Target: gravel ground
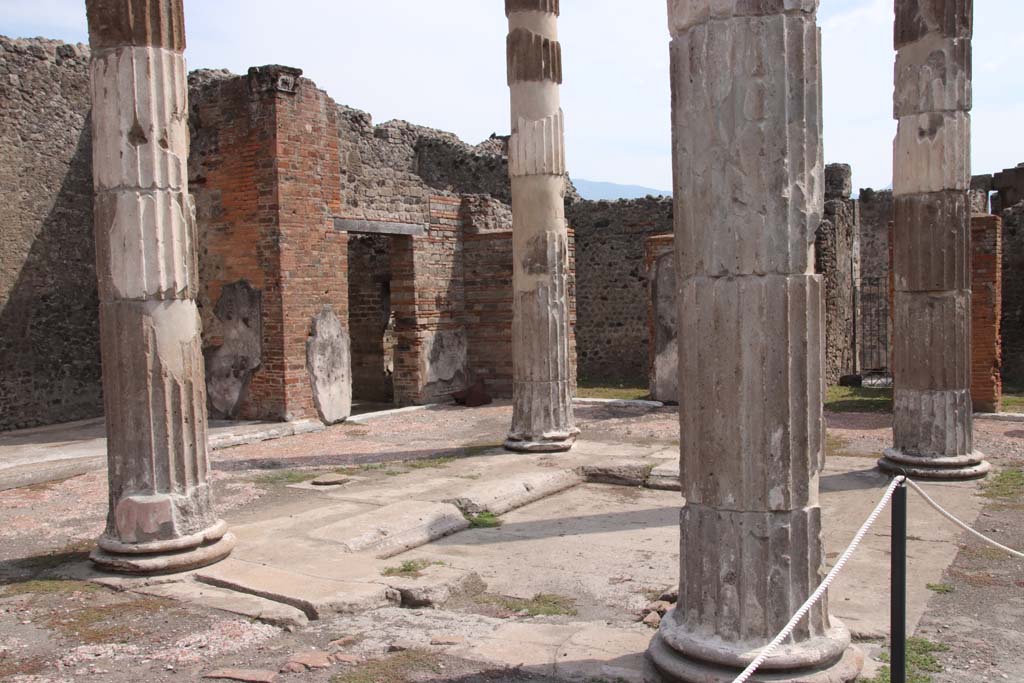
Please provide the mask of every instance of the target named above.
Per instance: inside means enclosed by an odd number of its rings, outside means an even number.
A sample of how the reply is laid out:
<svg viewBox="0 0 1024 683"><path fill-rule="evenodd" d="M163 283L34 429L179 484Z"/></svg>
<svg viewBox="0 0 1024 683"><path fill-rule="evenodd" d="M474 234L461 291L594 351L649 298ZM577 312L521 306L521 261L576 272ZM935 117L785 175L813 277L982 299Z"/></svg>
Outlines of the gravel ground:
<svg viewBox="0 0 1024 683"><path fill-rule="evenodd" d="M106 512L106 476L100 472L0 493L0 680L34 683L87 680L118 682L195 680L214 667L227 666L277 670L295 651L331 649L331 624L322 624L295 633L149 597L113 591L73 581L35 581L68 560L82 560L101 530ZM341 425L320 432L212 452L213 486L219 509L231 520L270 512L297 493L283 485L293 472L308 473L367 463L475 453L501 443L512 412L506 403L471 410L447 406L406 413L360 425ZM936 683L971 681L1024 681L1024 666L1016 655L1024 648L1024 562L1009 559L967 540L939 590L932 599L918 633L950 649L935 655L947 672L932 674ZM342 681L378 680L389 683L407 680L484 681L542 681L521 671L492 671L435 653L428 656L395 658L391 664L344 664L327 671L308 672L295 680L326 681L340 672ZM577 407L577 420L587 438L613 442L678 442L677 408L645 409L585 405ZM891 442L890 415L844 412L828 415L828 452L833 457L876 457ZM1024 467L1024 424L978 419L975 424L976 444L1001 472ZM976 528L1011 547L1024 548L1024 492L1015 489L988 502ZM357 667L371 667L367 672L350 672Z"/></svg>

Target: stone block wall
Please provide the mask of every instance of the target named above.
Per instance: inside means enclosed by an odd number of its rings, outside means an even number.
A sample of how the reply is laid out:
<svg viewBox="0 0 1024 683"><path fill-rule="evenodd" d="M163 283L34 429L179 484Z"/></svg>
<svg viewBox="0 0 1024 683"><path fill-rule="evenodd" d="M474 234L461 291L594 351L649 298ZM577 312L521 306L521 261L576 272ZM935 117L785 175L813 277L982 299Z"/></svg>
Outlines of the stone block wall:
<svg viewBox="0 0 1024 683"><path fill-rule="evenodd" d="M1018 392L1024 390L1024 201L1002 211L1002 314L1001 325L1002 349L1002 380L1006 389Z"/></svg>
<svg viewBox="0 0 1024 683"><path fill-rule="evenodd" d="M862 372L882 371L890 369L889 354L891 334L890 293L890 228L894 215L892 192L888 190L876 191L869 188L860 190L859 200L859 241L860 263L859 310L858 332L860 351L860 368Z"/></svg>
<svg viewBox="0 0 1024 683"><path fill-rule="evenodd" d="M999 412L1001 405L1001 345L1000 330L1002 287L1001 275L1002 243L1001 218L989 215L974 215L971 219L971 279L972 295L971 320L971 395L975 412Z"/></svg>
<svg viewBox="0 0 1024 683"><path fill-rule="evenodd" d="M816 233L815 244L815 272L823 276L825 288L826 324L825 355L825 370L827 382L831 385L837 384L842 376L857 373L859 365L858 359L856 322L857 282L860 270L859 227L859 209L857 200L851 199L851 167L844 164L829 164L825 172L825 200L823 220Z"/></svg>
<svg viewBox="0 0 1024 683"><path fill-rule="evenodd" d="M100 416L103 412L101 388L95 248L93 235L90 106L87 47L43 39L13 40L0 36L0 223L0 431Z"/></svg>
<svg viewBox="0 0 1024 683"><path fill-rule="evenodd" d="M252 419L306 419L318 416L308 364L306 343L312 332L313 319L329 308L343 322L348 316L347 235L333 229L333 216L341 209L336 104L295 69L270 66L251 69L247 77L204 71L191 78L192 136L190 182L197 209L201 290L199 302L203 318L211 415ZM244 319L239 320L236 306L220 305L225 290L242 282L256 293Z"/></svg>
<svg viewBox="0 0 1024 683"><path fill-rule="evenodd" d="M583 380L608 380L629 382L639 386L647 385L650 359L647 316L648 284L644 261L644 239L649 236L672 231L672 202L669 197L610 202L578 201L567 206L567 220L575 232L576 250L576 300L577 312L576 335L578 372Z"/></svg>

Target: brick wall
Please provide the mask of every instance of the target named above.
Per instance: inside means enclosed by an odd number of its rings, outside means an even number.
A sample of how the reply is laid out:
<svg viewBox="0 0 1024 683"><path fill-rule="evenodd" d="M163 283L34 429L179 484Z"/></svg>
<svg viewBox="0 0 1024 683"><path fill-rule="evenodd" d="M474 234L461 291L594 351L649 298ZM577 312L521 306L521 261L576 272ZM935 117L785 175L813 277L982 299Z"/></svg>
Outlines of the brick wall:
<svg viewBox="0 0 1024 683"><path fill-rule="evenodd" d="M511 212L508 205L486 196L467 196L462 206L463 224L463 238L465 321L469 344L469 362L475 379L483 379L490 394L496 397L511 397L513 377L511 345L512 341L513 296L511 284L513 274Z"/></svg>
<svg viewBox="0 0 1024 683"><path fill-rule="evenodd" d="M88 47L41 39L13 40L0 36L0 263L0 431L103 415L92 207L91 138L89 115Z"/></svg>
<svg viewBox="0 0 1024 683"><path fill-rule="evenodd" d="M567 206L567 219L575 234L575 291L577 311L576 334L578 372L583 380L624 381L646 387L649 362L647 315L647 277L644 267L644 237L672 231L672 200L668 198L649 198L635 200L611 202L578 201Z"/></svg>
<svg viewBox="0 0 1024 683"><path fill-rule="evenodd" d="M327 305L345 322L348 314L347 235L333 229L333 215L340 211L339 144L336 136L338 111L332 100L295 70L278 67L260 67L244 77L204 71L192 77L192 152L190 156L190 178L198 210L201 290L199 301L204 323L204 346L215 347L223 343L222 324L214 312L224 286L243 279L261 293L261 361L244 393L237 416L246 419L303 419L317 417L306 364L306 344L313 318Z"/></svg>
<svg viewBox="0 0 1024 683"><path fill-rule="evenodd" d="M989 215L974 215L971 219L971 259L972 279L971 340L972 368L971 393L975 412L999 412L1001 407L1001 349L1000 328L1002 287L1001 276L1002 242L1001 218Z"/></svg>
<svg viewBox="0 0 1024 683"><path fill-rule="evenodd" d="M296 80L294 91L280 86L279 76L272 74L272 93L276 107L276 163L280 240L281 298L284 326L283 361L286 396L284 419L316 418L312 387L307 369L307 342L314 318L329 306L345 326L348 318L347 255L348 234L334 230L333 217L340 213L341 202L339 142L337 138L337 104L307 79Z"/></svg>
<svg viewBox="0 0 1024 683"><path fill-rule="evenodd" d="M387 348L386 334L391 313L391 237L386 235L351 235L349 237L349 328L351 339L353 398L378 402L389 402L393 400L392 370L388 369L389 359L393 365L393 348Z"/></svg>

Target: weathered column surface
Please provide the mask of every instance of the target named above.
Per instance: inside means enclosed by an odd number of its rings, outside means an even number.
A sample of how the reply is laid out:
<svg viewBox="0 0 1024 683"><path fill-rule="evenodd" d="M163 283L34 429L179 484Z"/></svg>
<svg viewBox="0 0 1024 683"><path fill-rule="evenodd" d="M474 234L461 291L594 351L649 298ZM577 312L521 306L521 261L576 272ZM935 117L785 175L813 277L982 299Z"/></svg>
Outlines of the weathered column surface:
<svg viewBox="0 0 1024 683"><path fill-rule="evenodd" d="M187 189L188 119L182 0L86 0L90 33L95 211L103 379L108 445L109 512L106 529L91 557L96 564L112 570L144 573L182 570L215 562L230 553L235 540L214 512L208 483L206 397L199 317L194 298L197 284L195 224Z"/></svg>
<svg viewBox="0 0 1024 683"><path fill-rule="evenodd" d="M820 36L816 23L817 0L753 3L742 0L668 0L671 53L676 258L680 289L679 330L692 330L691 342L680 346L681 485L686 504L681 513L680 585L677 607L665 616L648 652L664 679L705 683L731 681L783 627L824 578L818 479L823 462L823 360L824 311L822 277L813 274L815 234L823 214L823 166L821 129ZM855 679L863 658L850 644L850 635L820 601L752 680L834 683Z"/></svg>
<svg viewBox="0 0 1024 683"><path fill-rule="evenodd" d="M511 135L509 154L513 214L514 308L513 331L514 397L512 427L504 447L519 451L562 451L570 449L578 433L573 421L569 355L568 263L567 227L564 214L565 170L563 119L559 96L561 78L561 48L557 38L558 0L505 0L510 32L507 39L507 67L511 98Z"/></svg>
<svg viewBox="0 0 1024 683"><path fill-rule="evenodd" d="M882 470L925 478L960 479L984 476L990 468L973 446L970 339L971 297L970 243L970 143L972 0L895 0L895 36L896 58L894 110L899 127L894 147L894 260L895 306L893 341L894 397L894 445L878 463Z"/></svg>

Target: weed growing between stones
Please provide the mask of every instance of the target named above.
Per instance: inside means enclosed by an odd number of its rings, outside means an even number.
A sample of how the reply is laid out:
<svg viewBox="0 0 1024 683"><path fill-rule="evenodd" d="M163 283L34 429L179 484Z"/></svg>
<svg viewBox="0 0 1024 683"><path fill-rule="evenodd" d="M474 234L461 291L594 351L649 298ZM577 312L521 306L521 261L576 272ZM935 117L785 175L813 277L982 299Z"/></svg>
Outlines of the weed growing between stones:
<svg viewBox="0 0 1024 683"><path fill-rule="evenodd" d="M884 413L892 412L893 398L892 389L881 388L829 386L824 407L826 411L837 412L861 412Z"/></svg>
<svg viewBox="0 0 1024 683"><path fill-rule="evenodd" d="M440 468L445 467L456 459L455 457L451 456L420 459L405 462L404 465L413 469Z"/></svg>
<svg viewBox="0 0 1024 683"><path fill-rule="evenodd" d="M478 602L500 608L502 610L514 614L522 614L529 617L544 616L574 616L578 613L575 607L576 601L570 597L554 594L538 593L533 598L527 599L496 595L483 594L476 598Z"/></svg>
<svg viewBox="0 0 1024 683"><path fill-rule="evenodd" d="M331 683L407 683L422 677L442 673L444 668L438 655L424 650L406 650L378 660L374 660L345 672L335 675L330 679Z"/></svg>
<svg viewBox="0 0 1024 683"><path fill-rule="evenodd" d="M503 522L498 516L491 512L487 511L478 514L464 513L465 518L470 522L470 528L493 528L500 527Z"/></svg>
<svg viewBox="0 0 1024 683"><path fill-rule="evenodd" d="M991 499L1008 499L1013 500L1024 496L1024 470L1018 469L1006 469L984 481L982 495Z"/></svg>
<svg viewBox="0 0 1024 683"><path fill-rule="evenodd" d="M946 583L929 583L925 585L927 589L940 594L946 594L954 592L954 586L950 584Z"/></svg>
<svg viewBox="0 0 1024 683"><path fill-rule="evenodd" d="M380 572L384 576L392 577L415 578L422 576L422 571L431 566L440 565L444 564L441 562L433 562L421 559L403 561L399 566L385 568Z"/></svg>
<svg viewBox="0 0 1024 683"><path fill-rule="evenodd" d="M942 672L944 668L935 657L934 653L945 652L950 648L944 645L930 641L924 638L912 637L907 640L906 662L907 666L906 676L907 683L932 683L933 679L930 674ZM861 683L891 683L891 671L889 666L883 666L874 678L865 680ZM889 662L889 654L884 652L881 656L882 661Z"/></svg>

